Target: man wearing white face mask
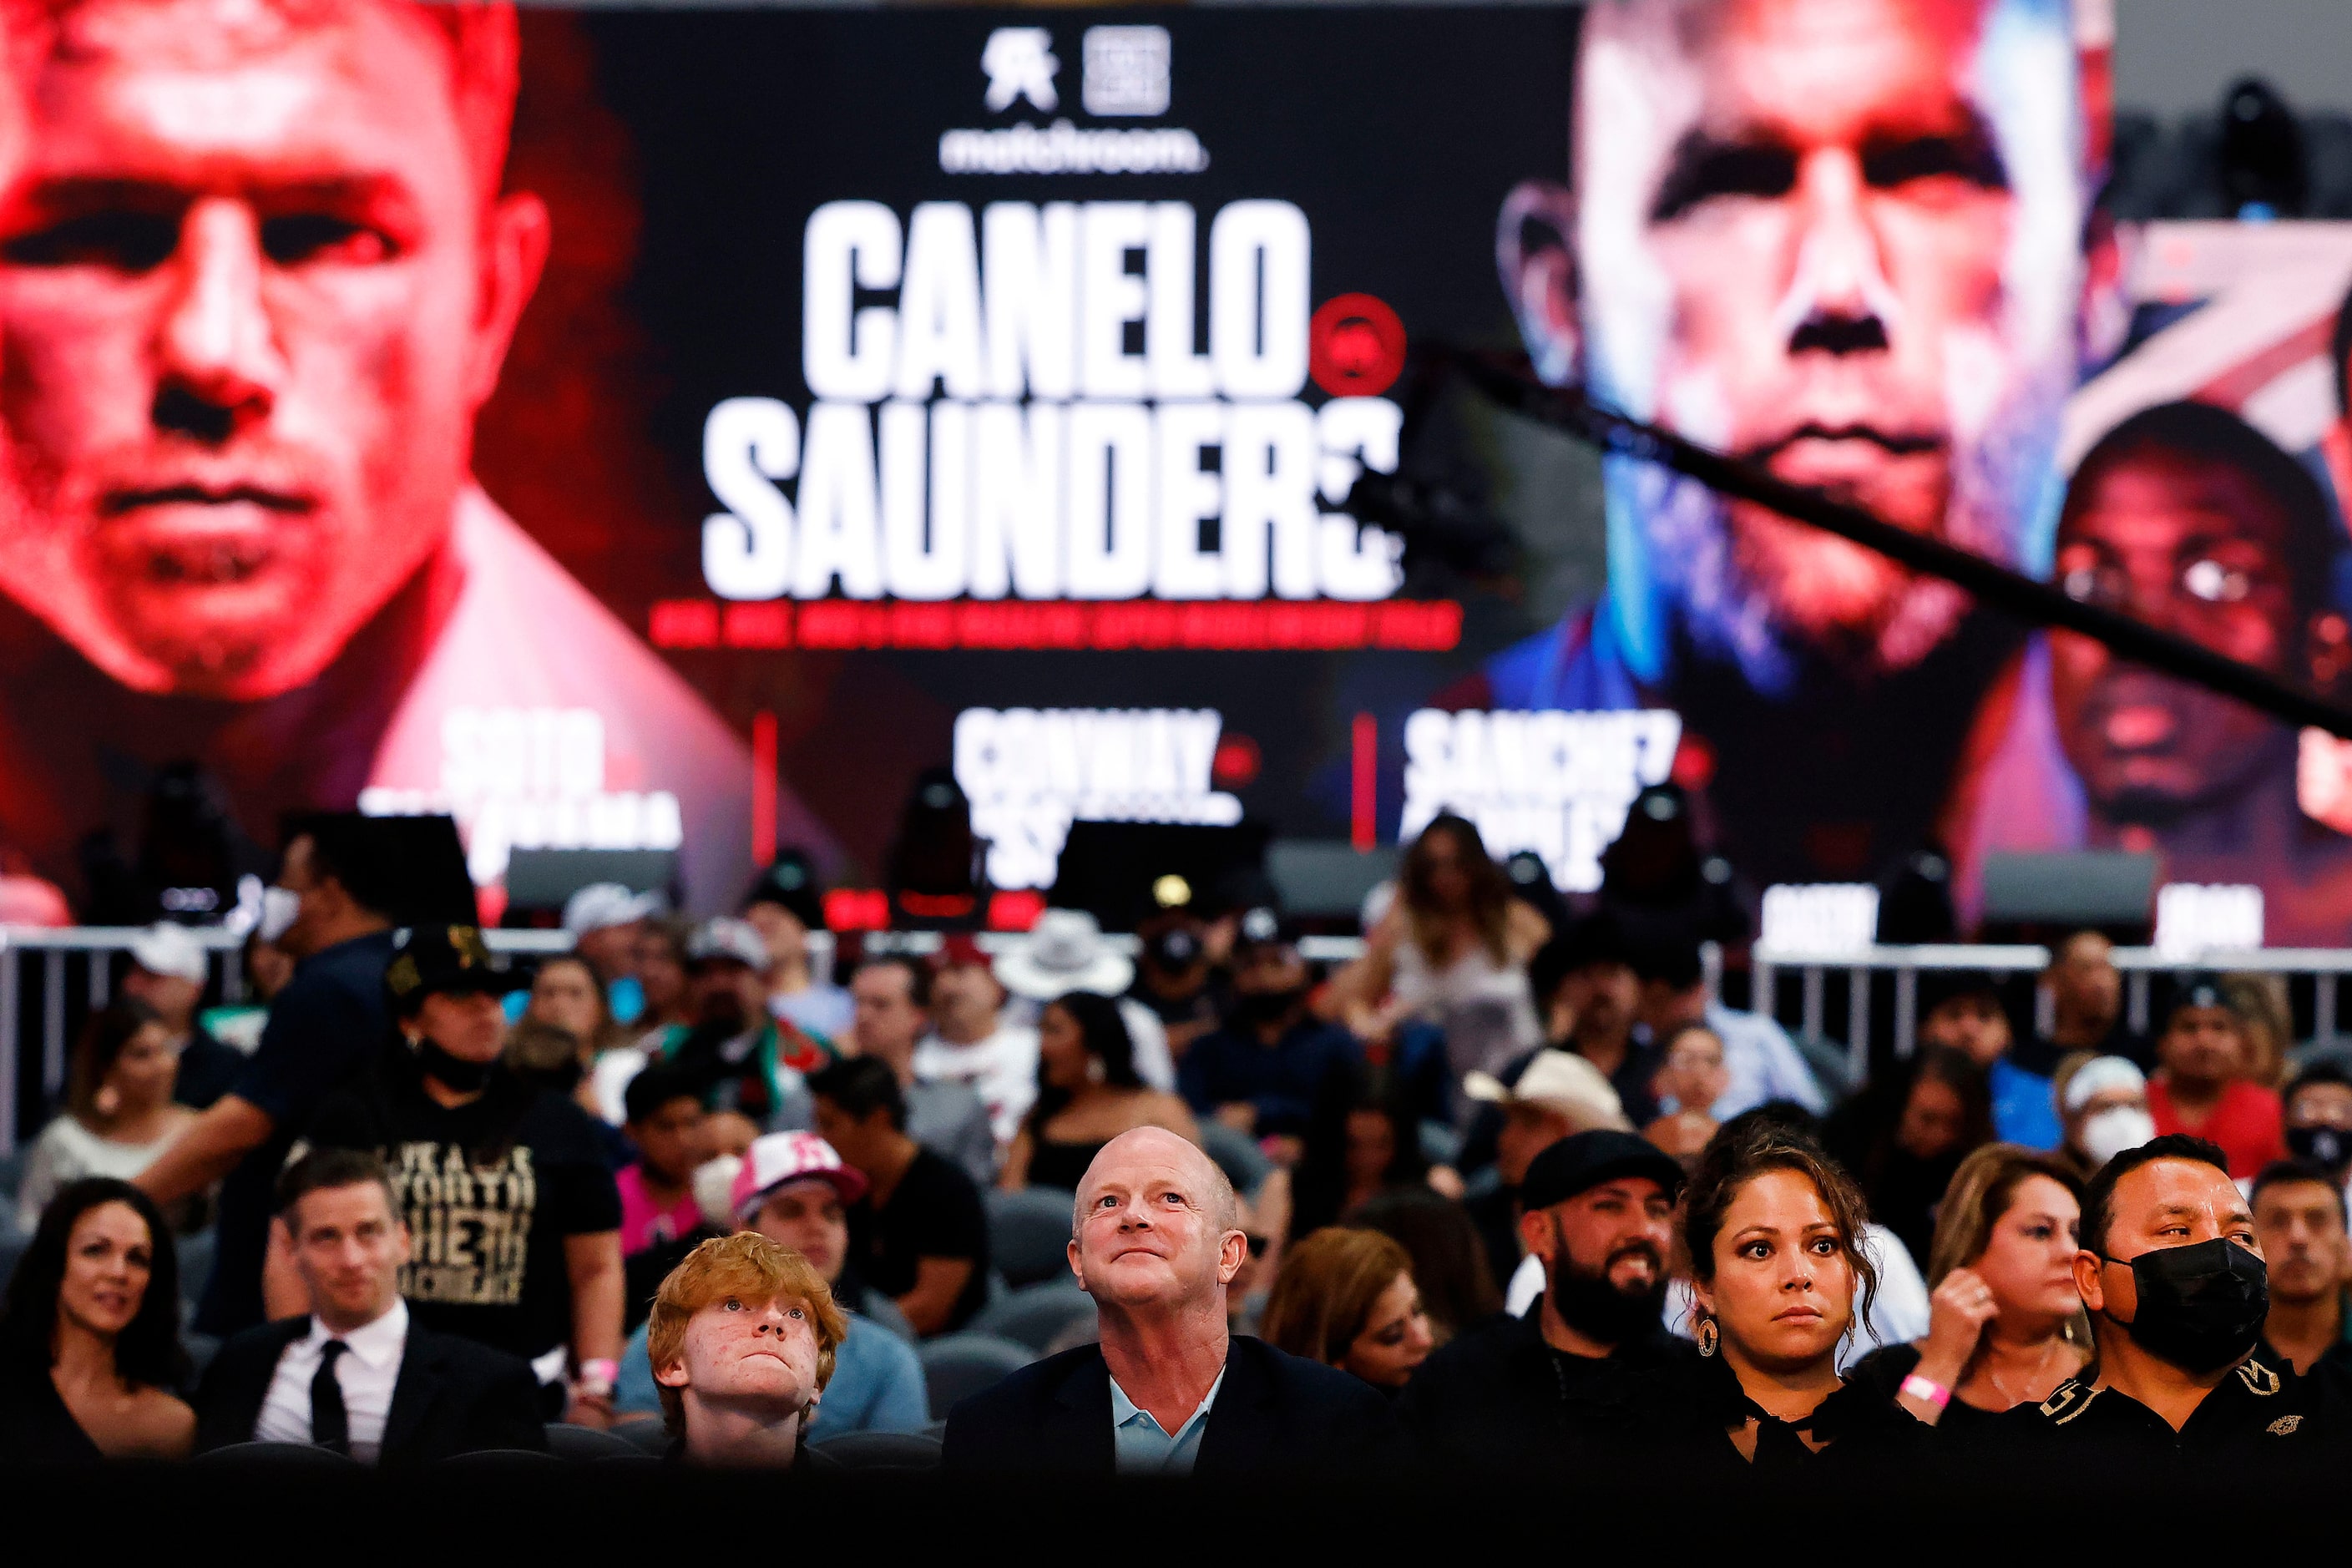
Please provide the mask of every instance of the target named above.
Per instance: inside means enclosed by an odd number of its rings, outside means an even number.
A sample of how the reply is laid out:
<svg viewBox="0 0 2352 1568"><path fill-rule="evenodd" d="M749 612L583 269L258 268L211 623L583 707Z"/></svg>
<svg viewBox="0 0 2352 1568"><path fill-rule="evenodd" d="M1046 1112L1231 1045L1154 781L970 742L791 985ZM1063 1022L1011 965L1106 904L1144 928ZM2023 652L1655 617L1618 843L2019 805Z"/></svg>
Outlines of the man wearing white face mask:
<svg viewBox="0 0 2352 1568"><path fill-rule="evenodd" d="M2061 1071L2053 1089L2065 1130L2060 1153L2087 1179L2118 1153L2147 1142L2157 1135L2157 1128L2147 1106L2146 1078L2138 1067L2122 1057L2105 1056L2086 1058L2070 1071Z"/></svg>
<svg viewBox="0 0 2352 1568"><path fill-rule="evenodd" d="M223 1181L215 1263L194 1323L202 1331L223 1337L263 1321L262 1279L277 1176L295 1139L326 1094L353 1074L389 1031L382 978L394 949L389 915L399 869L369 823L338 813L310 818L288 841L278 885L294 897L293 913L273 942L299 961L295 976L275 1000L257 1051L225 1095L195 1119L140 1177L140 1184L164 1205Z"/></svg>

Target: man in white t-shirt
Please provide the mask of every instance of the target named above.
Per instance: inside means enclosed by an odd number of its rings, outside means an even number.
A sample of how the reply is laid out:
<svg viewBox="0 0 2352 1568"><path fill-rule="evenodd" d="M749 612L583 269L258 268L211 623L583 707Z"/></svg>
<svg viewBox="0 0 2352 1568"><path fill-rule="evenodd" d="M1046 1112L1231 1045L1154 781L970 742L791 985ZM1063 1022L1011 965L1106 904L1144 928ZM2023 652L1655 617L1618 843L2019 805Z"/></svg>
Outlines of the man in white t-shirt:
<svg viewBox="0 0 2352 1568"><path fill-rule="evenodd" d="M1006 1023L1002 1013L1007 995L989 960L967 936L950 936L933 960L930 1014L933 1031L918 1045L912 1064L919 1080L959 1082L972 1089L983 1104L1001 1153L1010 1143L1035 1098L1039 1045L1035 1028Z"/></svg>

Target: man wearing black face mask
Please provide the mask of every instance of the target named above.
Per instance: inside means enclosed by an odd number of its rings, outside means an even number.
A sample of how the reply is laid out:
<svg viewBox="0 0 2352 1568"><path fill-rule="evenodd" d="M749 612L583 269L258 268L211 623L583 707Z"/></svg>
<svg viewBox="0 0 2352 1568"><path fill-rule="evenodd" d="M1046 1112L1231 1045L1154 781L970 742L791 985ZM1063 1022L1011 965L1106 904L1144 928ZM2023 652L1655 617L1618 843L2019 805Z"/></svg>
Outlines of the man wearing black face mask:
<svg viewBox="0 0 2352 1568"><path fill-rule="evenodd" d="M1136 973L1129 996L1151 1011L1166 1028L1171 1053L1180 1061L1195 1040L1218 1026L1223 1009L1202 922L1188 905L1156 910L1137 926L1139 946Z"/></svg>
<svg viewBox="0 0 2352 1568"><path fill-rule="evenodd" d="M1593 1129L1554 1142L1533 1160L1522 1185L1521 1239L1530 1254L1545 1260L1547 1291L1520 1317L1498 1316L1466 1331L1423 1363L1401 1397L1400 1413L1430 1456L1444 1466L1468 1471L1544 1469L1557 1477L1560 1466L1607 1457L1585 1449L1591 1398L1608 1373L1696 1358L1695 1348L1663 1329L1674 1205L1684 1177L1678 1163L1630 1132Z"/></svg>
<svg viewBox="0 0 2352 1568"><path fill-rule="evenodd" d="M2073 1474L2156 1486L2197 1479L2215 1458L2287 1466L2315 1455L2333 1424L2320 1405L2321 1384L2300 1378L2261 1342L2269 1300L2266 1268L2249 1205L2227 1173L2226 1156L2218 1145L2174 1133L2116 1155L2095 1176L2084 1196L2074 1279L2093 1324L2096 1352L2091 1368L2038 1405L2021 1406L2000 1419L1991 1436L2038 1467L2059 1456Z"/></svg>
<svg viewBox="0 0 2352 1568"><path fill-rule="evenodd" d="M1179 1071L1179 1089L1196 1113L1214 1119L1255 1138L1287 1141L1294 1152L1312 1117L1318 1091L1336 1073L1351 1069L1360 1062L1360 1047L1344 1026L1318 1020L1308 1009L1308 973L1291 925L1271 908L1259 908L1242 916L1234 955L1234 1005L1223 1027L1199 1038L1187 1051Z"/></svg>
<svg viewBox="0 0 2352 1568"><path fill-rule="evenodd" d="M2305 1068L2291 1080L2282 1094L2285 1143L2290 1155L2299 1163L2327 1173L2341 1190L2352 1180L2352 1074L2334 1061L2320 1060Z"/></svg>
<svg viewBox="0 0 2352 1568"><path fill-rule="evenodd" d="M383 981L397 1034L361 1080L325 1100L305 1135L312 1146L364 1149L383 1160L400 1216L415 1242L398 1285L417 1322L436 1331L471 1339L532 1362L549 1416L564 1413L568 1383L572 1420L604 1424L620 1352L625 1288L618 1192L590 1118L565 1094L527 1083L499 1060L506 1028L498 996L514 984L495 964L476 929L433 925L399 931Z"/></svg>

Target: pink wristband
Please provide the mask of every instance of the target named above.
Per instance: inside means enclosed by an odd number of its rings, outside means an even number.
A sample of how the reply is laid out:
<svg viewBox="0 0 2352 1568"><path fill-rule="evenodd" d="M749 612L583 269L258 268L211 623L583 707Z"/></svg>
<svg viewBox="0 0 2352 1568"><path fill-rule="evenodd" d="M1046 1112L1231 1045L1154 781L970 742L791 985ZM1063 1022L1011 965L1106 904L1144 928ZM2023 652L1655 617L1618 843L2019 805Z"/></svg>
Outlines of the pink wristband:
<svg viewBox="0 0 2352 1568"><path fill-rule="evenodd" d="M1952 1390L1915 1373L1906 1378L1901 1385L1900 1392L1922 1399L1940 1411L1949 1403Z"/></svg>

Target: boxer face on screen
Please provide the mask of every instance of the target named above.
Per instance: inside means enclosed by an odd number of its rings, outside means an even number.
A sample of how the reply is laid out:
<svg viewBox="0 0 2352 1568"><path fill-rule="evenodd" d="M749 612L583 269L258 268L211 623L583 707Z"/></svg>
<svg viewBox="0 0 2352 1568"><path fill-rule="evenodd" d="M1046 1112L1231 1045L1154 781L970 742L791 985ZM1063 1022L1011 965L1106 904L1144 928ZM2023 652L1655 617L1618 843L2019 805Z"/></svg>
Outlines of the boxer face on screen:
<svg viewBox="0 0 2352 1568"><path fill-rule="evenodd" d="M0 531L0 586L115 679L141 689L249 700L310 681L440 543L469 467L471 431L545 251L544 212L534 198L494 196L512 89L511 21L495 112L468 114L461 24L392 0L95 0L71 7L9 6L13 100L0 174L0 450L10 514Z"/></svg>
<svg viewBox="0 0 2352 1568"><path fill-rule="evenodd" d="M2056 581L2071 596L2133 616L2242 662L2324 689L2329 655L2344 642L2344 617L2316 600L2327 580L2325 502L2315 491L2299 498L2304 513L2222 450L2129 439L2086 457L2068 493L2057 536ZM2111 820L2158 822L2242 790L2255 775L2279 767L2280 722L2232 699L2124 661L2091 638L2054 631L2050 637L2052 693L2061 742L2095 809Z"/></svg>
<svg viewBox="0 0 2352 1568"><path fill-rule="evenodd" d="M2074 57L2065 5L2042 0L1603 0L1588 13L1580 56L1572 192L1524 184L1507 204L1498 242L1506 282L1537 365L1552 380L1583 375L1602 399L1801 483L1857 501L1896 524L2010 560L2044 481L2057 409L2072 380L2082 264ZM1864 672L1916 664L1957 625L1965 599L1862 548L1646 469L1612 465L1612 552L1638 552L1631 589L1665 602L1696 640L1737 659L1762 687L1786 681L1788 653L1808 649Z"/></svg>

